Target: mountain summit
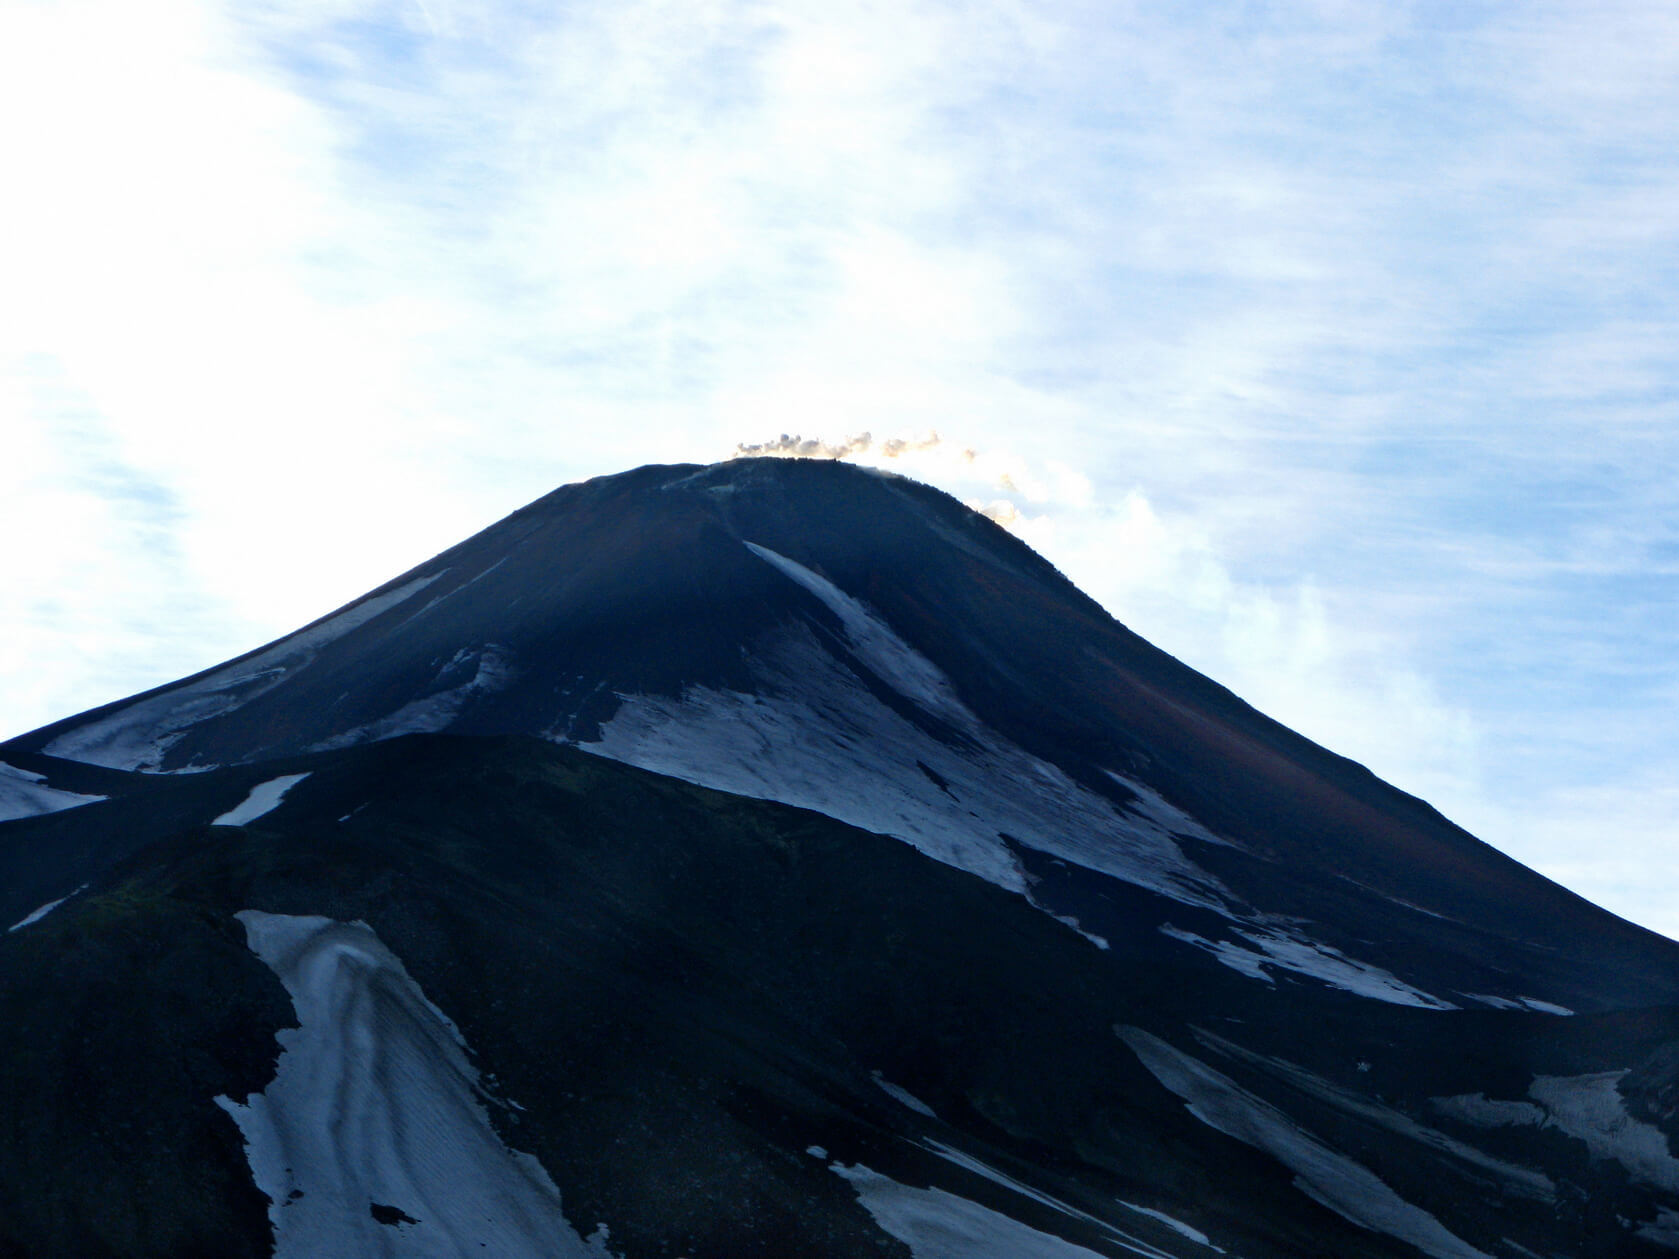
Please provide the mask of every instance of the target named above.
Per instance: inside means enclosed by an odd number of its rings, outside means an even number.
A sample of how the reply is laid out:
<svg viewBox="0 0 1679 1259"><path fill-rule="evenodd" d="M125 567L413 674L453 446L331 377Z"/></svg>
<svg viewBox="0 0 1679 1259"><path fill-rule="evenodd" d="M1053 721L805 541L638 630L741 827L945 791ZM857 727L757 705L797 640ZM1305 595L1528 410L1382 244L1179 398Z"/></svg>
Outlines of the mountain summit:
<svg viewBox="0 0 1679 1259"><path fill-rule="evenodd" d="M227 664L0 745L0 983L0 1254L1197 1256L1640 1255L1679 1249L1679 946L1608 915L1498 853L1360 767L1301 738L1129 632L1013 536L933 488L842 463L752 459L711 466L658 466L562 488L315 624Z"/></svg>

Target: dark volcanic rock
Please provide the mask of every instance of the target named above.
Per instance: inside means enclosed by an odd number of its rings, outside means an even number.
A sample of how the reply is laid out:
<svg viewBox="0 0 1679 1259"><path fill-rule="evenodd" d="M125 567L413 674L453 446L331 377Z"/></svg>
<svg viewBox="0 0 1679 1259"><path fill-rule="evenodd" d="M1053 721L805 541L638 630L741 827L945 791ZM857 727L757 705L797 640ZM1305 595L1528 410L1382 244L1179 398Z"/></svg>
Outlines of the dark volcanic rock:
<svg viewBox="0 0 1679 1259"><path fill-rule="evenodd" d="M1333 1256L1635 1256L1679 1249L1679 1164L1668 1145L1679 1111L1679 946L1611 917L1474 840L1418 801L1274 723L1121 627L1020 542L935 490L841 465L747 460L713 468L655 467L559 490L313 627L209 672L1 744L0 759L103 802L0 824L0 914L11 923L66 895L49 914L0 938L0 1254L268 1254L273 1225L343 1205L372 1247L421 1244L460 1224L459 1200L329 1167L263 1169L224 1107L275 1089L279 1040L305 1009L234 915L347 924L391 953L440 1021L422 1035L462 1038L484 1123L553 1178L570 1231L531 1252L720 1256L938 1255L929 1230L970 1237L974 1254ZM347 1058L346 1099L420 1095ZM330 982L353 996L372 962L346 945ZM346 1037L401 1041L415 1030L376 1022ZM272 808L217 826L258 787Z"/></svg>

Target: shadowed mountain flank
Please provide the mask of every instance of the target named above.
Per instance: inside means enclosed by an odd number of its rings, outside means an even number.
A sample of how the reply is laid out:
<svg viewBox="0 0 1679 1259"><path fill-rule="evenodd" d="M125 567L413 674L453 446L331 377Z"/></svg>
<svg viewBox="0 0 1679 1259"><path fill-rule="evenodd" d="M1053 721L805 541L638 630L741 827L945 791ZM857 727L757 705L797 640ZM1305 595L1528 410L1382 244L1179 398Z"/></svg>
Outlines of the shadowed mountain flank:
<svg viewBox="0 0 1679 1259"><path fill-rule="evenodd" d="M560 489L317 623L224 665L0 744L19 802L0 839L0 1254L561 1254L639 1256L1637 1256L1679 1248L1679 1161L1673 1157L1679 946L1612 917L1498 853L1360 767L1292 733L1125 629L1013 536L935 489L843 464L762 459L648 468Z"/></svg>

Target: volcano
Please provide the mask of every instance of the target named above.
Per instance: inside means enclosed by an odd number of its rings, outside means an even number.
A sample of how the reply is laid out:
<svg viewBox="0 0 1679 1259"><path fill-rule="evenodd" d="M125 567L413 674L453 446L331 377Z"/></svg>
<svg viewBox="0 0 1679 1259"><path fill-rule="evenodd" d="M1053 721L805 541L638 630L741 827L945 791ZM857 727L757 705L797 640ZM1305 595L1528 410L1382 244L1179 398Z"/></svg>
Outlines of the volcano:
<svg viewBox="0 0 1679 1259"><path fill-rule="evenodd" d="M1023 543L938 490L833 461L745 459L713 466L655 466L562 488L320 621L220 667L0 743L0 1016L0 1255L861 1256L1082 1259L1086 1256L1642 1256L1679 1251L1679 945L1613 917L1476 840L1417 799L1281 726L1121 626Z"/></svg>

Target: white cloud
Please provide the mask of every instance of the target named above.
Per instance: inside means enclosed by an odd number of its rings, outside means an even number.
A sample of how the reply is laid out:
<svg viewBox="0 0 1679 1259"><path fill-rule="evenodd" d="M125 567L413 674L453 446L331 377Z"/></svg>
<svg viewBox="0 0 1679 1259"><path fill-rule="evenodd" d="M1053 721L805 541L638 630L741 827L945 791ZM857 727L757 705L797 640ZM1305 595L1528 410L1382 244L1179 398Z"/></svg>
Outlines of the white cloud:
<svg viewBox="0 0 1679 1259"><path fill-rule="evenodd" d="M1334 751L1360 761L1391 782L1445 807L1480 797L1480 733L1472 713L1443 700L1427 669L1420 644L1365 617L1309 576L1277 589L1238 579L1209 536L1192 521L1163 518L1140 491L1133 490L1118 504L1016 518L1009 526L1056 562L1068 576L1132 629L1228 687L1252 705Z"/></svg>
<svg viewBox="0 0 1679 1259"><path fill-rule="evenodd" d="M1672 893L1679 869L1674 847L1674 819L1679 816L1679 791L1674 785L1679 767L1670 758L1581 785L1568 783L1566 773L1557 775L1562 781L1533 800L1483 805L1475 819L1479 833L1539 871L1612 912L1679 940L1679 914Z"/></svg>
<svg viewBox="0 0 1679 1259"><path fill-rule="evenodd" d="M1613 757L1660 767L1584 710L1647 721L1679 655L1667 582L1679 551L1675 250L1679 248L1679 19L1641 2L1464 11L1372 0L1251 10L1092 4L632 0L541 9L394 0L172 4L165 10L70 0L0 9L0 109L0 168L15 193L0 206L0 432L0 526L27 542L3 596L13 655L0 675L0 724L16 730L250 645L324 611L564 480L658 460L706 460L786 432L826 440L945 437L891 463L993 510L1137 628L1284 720L1462 815L1538 796L1562 763L1607 784Z"/></svg>

